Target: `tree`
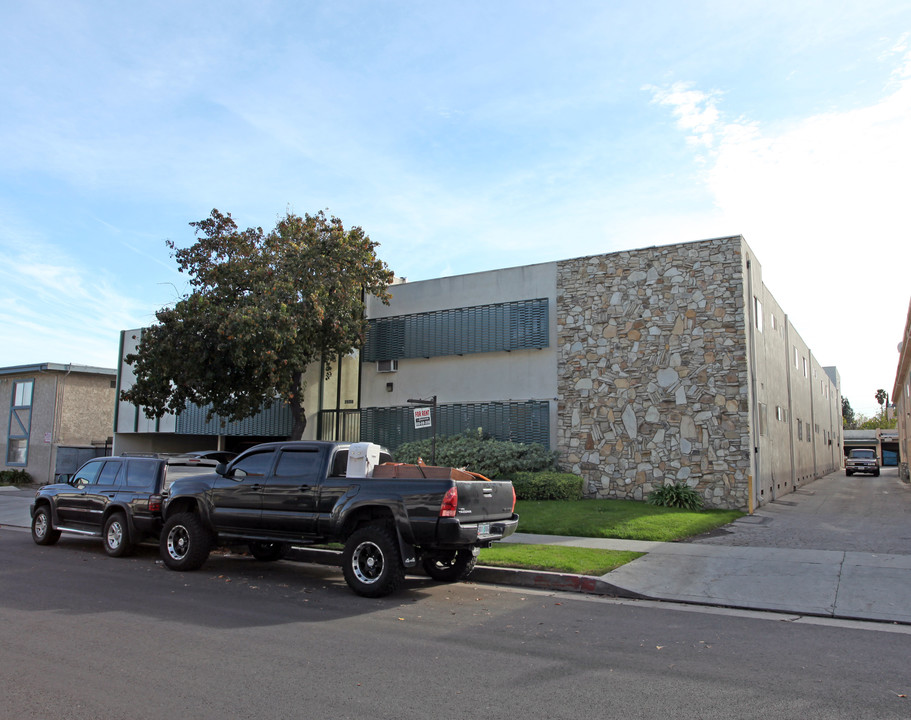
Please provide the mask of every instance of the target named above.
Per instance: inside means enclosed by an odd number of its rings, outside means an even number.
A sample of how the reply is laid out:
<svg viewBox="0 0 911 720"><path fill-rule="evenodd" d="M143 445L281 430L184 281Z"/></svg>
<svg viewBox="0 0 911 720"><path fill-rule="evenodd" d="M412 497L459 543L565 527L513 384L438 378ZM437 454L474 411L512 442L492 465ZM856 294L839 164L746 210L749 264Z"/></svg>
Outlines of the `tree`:
<svg viewBox="0 0 911 720"><path fill-rule="evenodd" d="M211 405L209 418L216 414L240 421L279 401L288 402L293 416L292 439L301 439L307 423L303 404L304 374L308 366L323 359L328 375L333 361L361 346L365 330L364 293L370 293L388 304L387 288L392 279L391 271L375 254L376 245L359 226L346 230L339 218L305 214L303 218L288 212L267 235L260 227L240 231L231 216L215 209L207 219L192 223L197 239L191 247L180 250L168 240L181 272L189 274L192 291L172 306L156 312L157 323L143 333L136 352L125 358L134 368L136 383L121 398L142 405L150 418L183 411L186 404Z"/></svg>
<svg viewBox="0 0 911 720"><path fill-rule="evenodd" d="M885 408L888 404L889 398L889 394L883 389L878 389L875 394L876 401L881 407L881 415L885 418Z"/></svg>
<svg viewBox="0 0 911 720"><path fill-rule="evenodd" d="M855 413L848 399L843 396L842 399L842 405L843 427L846 429L854 429L856 421L855 417Z"/></svg>

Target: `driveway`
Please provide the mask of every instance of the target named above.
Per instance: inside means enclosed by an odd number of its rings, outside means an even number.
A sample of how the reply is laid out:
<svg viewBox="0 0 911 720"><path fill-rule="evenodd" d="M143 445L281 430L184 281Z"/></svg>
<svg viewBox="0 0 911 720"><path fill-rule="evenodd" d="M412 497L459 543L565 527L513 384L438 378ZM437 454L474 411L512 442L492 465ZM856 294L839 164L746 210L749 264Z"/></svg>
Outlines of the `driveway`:
<svg viewBox="0 0 911 720"><path fill-rule="evenodd" d="M901 482L896 467L885 467L879 477L864 475L845 476L843 469L807 484L727 526L711 533L693 538L689 542L709 545L826 550L887 554L911 555L911 485Z"/></svg>

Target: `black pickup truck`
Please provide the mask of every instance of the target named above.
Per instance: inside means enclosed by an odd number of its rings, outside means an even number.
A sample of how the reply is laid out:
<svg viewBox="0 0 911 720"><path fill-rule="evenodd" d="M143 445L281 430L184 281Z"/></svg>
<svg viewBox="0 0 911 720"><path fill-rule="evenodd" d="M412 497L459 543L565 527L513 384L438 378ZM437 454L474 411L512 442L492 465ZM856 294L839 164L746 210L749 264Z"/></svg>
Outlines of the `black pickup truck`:
<svg viewBox="0 0 911 720"><path fill-rule="evenodd" d="M257 560L282 559L291 545L343 542L342 564L345 580L356 594L378 598L398 590L407 570L421 565L432 578L442 581L464 580L475 565L479 549L512 534L516 530L515 495L511 482L475 477L458 470L405 465L422 477L404 477L387 453L378 453L376 466L357 476L349 469L349 453L360 456L361 447L338 443L291 441L258 445L234 459L229 465L218 465L215 475L179 478L171 486L163 508L164 522L160 545L163 562L173 570L195 570L202 566L216 542L228 545L245 544Z"/></svg>

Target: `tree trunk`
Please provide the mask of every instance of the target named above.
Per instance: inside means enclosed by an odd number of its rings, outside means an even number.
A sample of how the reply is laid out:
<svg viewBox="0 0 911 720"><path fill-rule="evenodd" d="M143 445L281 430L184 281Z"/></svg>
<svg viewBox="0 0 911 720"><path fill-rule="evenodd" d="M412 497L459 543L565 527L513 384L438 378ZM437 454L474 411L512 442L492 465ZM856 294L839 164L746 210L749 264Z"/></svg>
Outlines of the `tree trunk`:
<svg viewBox="0 0 911 720"><path fill-rule="evenodd" d="M293 424L289 440L302 440L307 423L305 412L303 405L303 373L297 371L293 376L294 396L289 404L292 414Z"/></svg>

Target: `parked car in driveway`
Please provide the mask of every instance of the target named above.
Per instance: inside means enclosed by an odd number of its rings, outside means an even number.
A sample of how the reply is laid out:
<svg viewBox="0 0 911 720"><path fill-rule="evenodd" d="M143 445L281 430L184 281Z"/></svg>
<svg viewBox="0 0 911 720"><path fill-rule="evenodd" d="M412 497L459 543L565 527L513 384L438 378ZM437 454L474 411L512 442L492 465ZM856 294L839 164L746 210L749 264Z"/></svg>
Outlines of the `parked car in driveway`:
<svg viewBox="0 0 911 720"><path fill-rule="evenodd" d="M115 557L127 555L145 538L158 538L162 525L162 496L171 481L180 474L197 473L205 469L197 467L174 467L169 471L168 459L158 457L119 456L95 458L84 463L66 482L44 486L37 491L31 509L33 540L40 545L54 545L63 532L102 538L107 555Z"/></svg>
<svg viewBox="0 0 911 720"><path fill-rule="evenodd" d="M237 453L228 451L210 450L204 451L193 451L173 456L169 458L169 464L174 465L191 465L216 467L220 463L228 463L236 457Z"/></svg>
<svg viewBox="0 0 911 720"><path fill-rule="evenodd" d="M851 449L845 461L845 471L847 476L851 476L856 473L869 473L875 476L880 476L880 464L875 450L864 448Z"/></svg>

